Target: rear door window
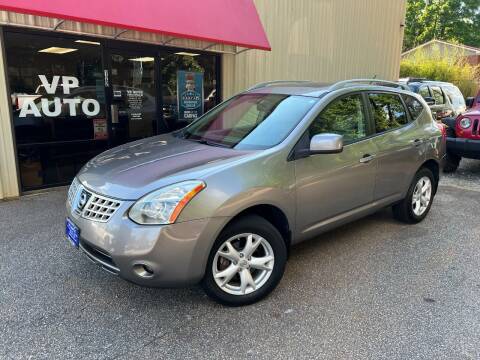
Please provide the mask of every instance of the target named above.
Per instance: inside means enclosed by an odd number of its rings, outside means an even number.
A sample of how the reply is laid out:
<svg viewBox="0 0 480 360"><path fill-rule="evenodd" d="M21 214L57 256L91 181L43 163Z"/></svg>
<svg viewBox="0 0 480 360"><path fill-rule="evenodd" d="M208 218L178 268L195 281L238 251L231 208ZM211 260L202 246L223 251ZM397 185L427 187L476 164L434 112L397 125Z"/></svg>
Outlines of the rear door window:
<svg viewBox="0 0 480 360"><path fill-rule="evenodd" d="M435 100L435 104L437 105L441 105L445 103L445 101L443 93L440 87L436 86L431 86L432 94L432 95Z"/></svg>
<svg viewBox="0 0 480 360"><path fill-rule="evenodd" d="M423 86L421 87L420 88L418 93L424 98L429 97L431 97L430 92L428 86Z"/></svg>
<svg viewBox="0 0 480 360"><path fill-rule="evenodd" d="M376 133L380 133L401 127L408 123L408 119L406 110L401 99L398 94L384 93L370 93L368 96L375 124Z"/></svg>
<svg viewBox="0 0 480 360"><path fill-rule="evenodd" d="M403 95L403 99L413 121L417 120L420 115L424 109L424 107L421 102L414 97L409 95Z"/></svg>

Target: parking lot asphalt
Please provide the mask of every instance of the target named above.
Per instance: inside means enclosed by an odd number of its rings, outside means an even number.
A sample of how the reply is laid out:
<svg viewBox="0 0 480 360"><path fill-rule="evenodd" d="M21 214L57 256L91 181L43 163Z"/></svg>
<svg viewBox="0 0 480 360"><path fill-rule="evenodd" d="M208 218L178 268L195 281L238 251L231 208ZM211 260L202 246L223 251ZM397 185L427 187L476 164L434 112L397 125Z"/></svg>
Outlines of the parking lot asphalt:
<svg viewBox="0 0 480 360"><path fill-rule="evenodd" d="M210 301L199 287L184 289L153 289L136 286L104 272L85 258L63 238L65 190L55 191L0 203L0 359L109 359L119 358L198 359L320 358L333 359L480 359L480 162L464 161L458 173L444 177L430 214L423 223L411 226L396 222L388 209L299 245L293 248L284 277L277 290L262 302L243 308L227 308Z"/></svg>

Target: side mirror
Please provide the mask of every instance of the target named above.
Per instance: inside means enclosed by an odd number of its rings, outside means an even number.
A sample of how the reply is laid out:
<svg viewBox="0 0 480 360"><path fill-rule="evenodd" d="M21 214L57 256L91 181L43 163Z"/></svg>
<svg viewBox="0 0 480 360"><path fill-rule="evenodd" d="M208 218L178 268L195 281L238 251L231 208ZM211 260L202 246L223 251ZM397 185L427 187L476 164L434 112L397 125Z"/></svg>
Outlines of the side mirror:
<svg viewBox="0 0 480 360"><path fill-rule="evenodd" d="M435 105L435 103L436 103L434 98L432 97L424 97L425 102L426 100L427 105L432 106L430 105Z"/></svg>
<svg viewBox="0 0 480 360"><path fill-rule="evenodd" d="M475 99L474 97L467 97L465 103L466 101L466 106L467 108L471 108L473 106Z"/></svg>
<svg viewBox="0 0 480 360"><path fill-rule="evenodd" d="M343 151L343 136L336 134L330 134L320 134L313 136L310 142L310 154L330 154L339 153Z"/></svg>

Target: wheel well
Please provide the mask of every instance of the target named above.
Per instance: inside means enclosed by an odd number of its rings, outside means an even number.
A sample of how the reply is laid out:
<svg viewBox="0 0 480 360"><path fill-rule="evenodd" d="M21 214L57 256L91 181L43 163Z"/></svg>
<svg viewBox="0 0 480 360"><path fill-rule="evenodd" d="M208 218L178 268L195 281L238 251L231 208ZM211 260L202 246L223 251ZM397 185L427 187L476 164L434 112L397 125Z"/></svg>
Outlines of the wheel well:
<svg viewBox="0 0 480 360"><path fill-rule="evenodd" d="M288 250L291 243L291 231L288 220L284 212L275 206L266 204L252 206L244 210L232 218L229 222L230 223L243 216L248 215L254 214L264 218L268 221L279 231L283 238L285 242Z"/></svg>
<svg viewBox="0 0 480 360"><path fill-rule="evenodd" d="M423 167L427 168L433 173L435 181L435 192L438 186L440 174L440 169L439 165L437 161L431 159L431 160L426 161L421 167Z"/></svg>

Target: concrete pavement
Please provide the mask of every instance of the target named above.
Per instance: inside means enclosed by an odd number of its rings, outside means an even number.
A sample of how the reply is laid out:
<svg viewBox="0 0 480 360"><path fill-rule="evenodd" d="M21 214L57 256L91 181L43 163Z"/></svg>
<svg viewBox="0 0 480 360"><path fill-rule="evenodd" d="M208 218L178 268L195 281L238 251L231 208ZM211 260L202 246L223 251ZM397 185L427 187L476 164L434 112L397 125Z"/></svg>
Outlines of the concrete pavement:
<svg viewBox="0 0 480 360"><path fill-rule="evenodd" d="M405 359L480 359L480 162L463 162L460 173L444 177L430 214L423 223L413 226L404 225L393 220L388 209L295 247L292 252L283 281L272 295L258 304L241 308L226 308L210 301L198 287L187 289L151 289L138 287L106 273L87 260L63 238L65 190L0 203L0 359L72 359L145 358L218 359L331 358L352 359L366 358Z"/></svg>

